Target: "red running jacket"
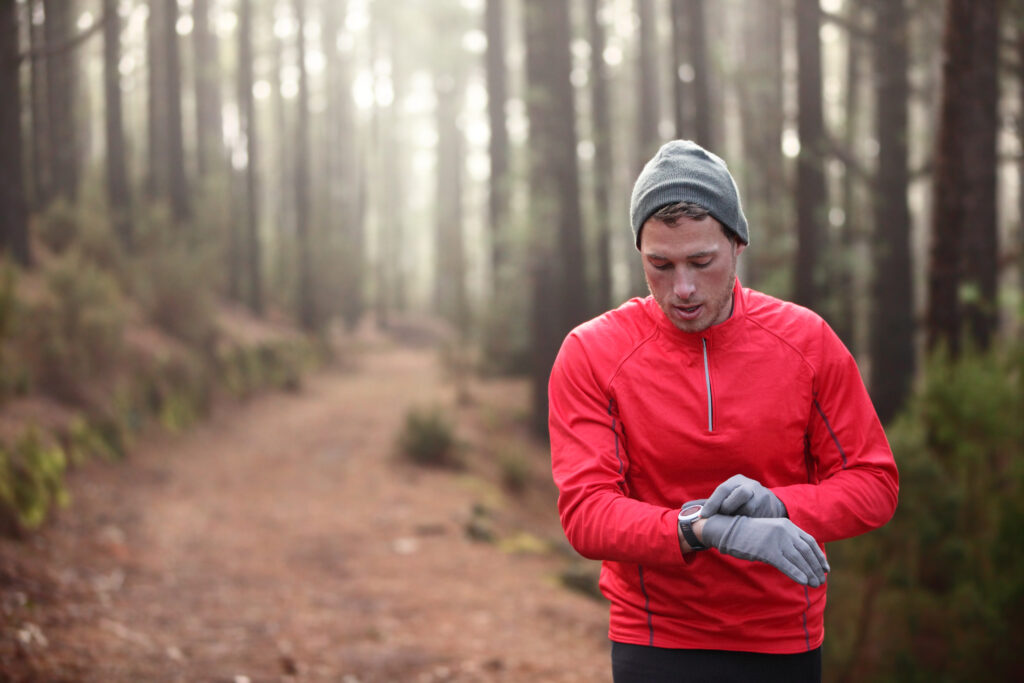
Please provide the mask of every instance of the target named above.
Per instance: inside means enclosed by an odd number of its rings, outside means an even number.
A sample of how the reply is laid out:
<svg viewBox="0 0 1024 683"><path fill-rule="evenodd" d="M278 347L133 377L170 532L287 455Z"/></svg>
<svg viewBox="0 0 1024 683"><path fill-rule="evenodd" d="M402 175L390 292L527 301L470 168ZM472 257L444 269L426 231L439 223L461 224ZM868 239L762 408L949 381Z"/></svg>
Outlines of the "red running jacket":
<svg viewBox="0 0 1024 683"><path fill-rule="evenodd" d="M576 328L566 338L554 364L549 386L552 465L562 526L572 546L585 557L603 560L599 587L611 603L610 639L620 642L670 648L715 649L769 653L795 653L814 649L823 642L826 587L802 587L768 564L737 559L712 550L682 556L677 537L677 511L684 501L709 497L717 485L736 473L751 477L771 489L786 506L791 521L823 543L857 535L886 524L897 504L898 476L893 456L852 356L827 324L812 311L742 287L737 279L731 318L700 333L684 333L673 326L652 297L634 300Z"/></svg>

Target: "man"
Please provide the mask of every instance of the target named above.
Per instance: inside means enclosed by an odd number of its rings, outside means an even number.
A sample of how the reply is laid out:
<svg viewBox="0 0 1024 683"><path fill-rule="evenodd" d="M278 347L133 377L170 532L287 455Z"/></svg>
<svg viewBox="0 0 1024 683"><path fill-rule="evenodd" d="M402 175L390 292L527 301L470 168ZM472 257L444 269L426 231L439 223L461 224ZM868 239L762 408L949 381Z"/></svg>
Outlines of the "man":
<svg viewBox="0 0 1024 683"><path fill-rule="evenodd" d="M603 561L600 587L611 603L610 632L614 681L820 681L827 564L822 544L863 533L887 523L896 508L898 479L893 456L851 355L821 318L809 310L739 286L736 262L750 241L735 182L723 161L690 141L674 141L664 145L638 176L631 198L631 222L651 296L633 300L573 330L565 340L553 368L549 388L553 477L559 489L559 512L567 538L581 555Z"/></svg>

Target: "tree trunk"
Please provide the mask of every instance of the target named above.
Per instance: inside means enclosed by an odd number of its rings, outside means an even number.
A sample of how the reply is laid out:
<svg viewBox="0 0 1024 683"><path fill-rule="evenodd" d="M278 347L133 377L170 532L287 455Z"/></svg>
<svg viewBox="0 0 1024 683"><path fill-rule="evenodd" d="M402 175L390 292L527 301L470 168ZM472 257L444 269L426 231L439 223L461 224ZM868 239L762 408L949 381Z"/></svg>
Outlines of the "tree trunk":
<svg viewBox="0 0 1024 683"><path fill-rule="evenodd" d="M463 88L449 74L440 74L435 79L435 93L437 98L436 121L438 134L437 155L435 258L435 303L438 313L455 328L463 339L467 338L469 321L466 288L466 267L463 240L463 158L461 133L456 122Z"/></svg>
<svg viewBox="0 0 1024 683"><path fill-rule="evenodd" d="M995 73L998 41L996 0L951 0L946 7L942 93L934 170L932 243L929 256L927 330L929 349L945 344L953 354L959 353L966 322L974 344L986 349L996 328L995 288L997 275L995 138L997 126L998 85Z"/></svg>
<svg viewBox="0 0 1024 683"><path fill-rule="evenodd" d="M636 70L636 99L637 113L636 118L635 171L638 175L646 163L658 150L661 140L659 129L660 110L659 73L657 58L656 18L653 9L653 0L636 0L637 14L639 21ZM635 258L630 260L630 296L643 296L647 294L647 287L642 268Z"/></svg>
<svg viewBox="0 0 1024 683"><path fill-rule="evenodd" d="M660 105L657 55L656 22L653 9L653 0L637 0L637 11L639 22L637 61L637 95L636 168L638 172L657 150L661 141L659 131Z"/></svg>
<svg viewBox="0 0 1024 683"><path fill-rule="evenodd" d="M684 10L683 3L679 0L670 0L670 18L671 24L673 69L672 73L673 93L673 108L676 138L683 139L690 137L692 128L691 116L687 106L687 96L688 84L683 78L683 71L685 67L693 68L689 62L687 30L687 20Z"/></svg>
<svg viewBox="0 0 1024 683"><path fill-rule="evenodd" d="M1018 289L1024 291L1024 187L1018 190L1018 208L1017 251ZM1024 146L1024 71L1018 77L1018 99L1017 103L1018 111L1017 134L1018 144ZM1018 13L1016 25L1016 43L1018 63L1024 65L1024 7L1017 6ZM1018 177L1024 179L1024 156L1022 156L1018 164Z"/></svg>
<svg viewBox="0 0 1024 683"><path fill-rule="evenodd" d="M540 433L545 433L547 416L547 377L561 341L573 326L584 318L586 312L578 172L576 162L576 134L572 85L570 79L570 35L569 8L567 0L526 0L523 4L526 50L527 111L530 124L528 140L530 209L533 304L531 333L534 427Z"/></svg>
<svg viewBox="0 0 1024 683"><path fill-rule="evenodd" d="M151 199L166 198L166 189L170 186L169 175L170 164L166 140L169 116L163 94L167 91L168 66L162 46L166 35L164 25L169 19L166 15L166 5L164 0L150 0L147 22L146 48L148 75L147 102L147 120L148 164L145 184L147 196Z"/></svg>
<svg viewBox="0 0 1024 683"><path fill-rule="evenodd" d="M914 339L914 303L910 235L911 220L908 202L908 111L909 91L908 68L908 24L905 0L878 0L875 4L875 44L876 130L879 146L877 181L873 194L875 234L872 242L874 273L871 336L871 392L876 409L883 422L889 421L902 406L910 390L915 368Z"/></svg>
<svg viewBox="0 0 1024 683"><path fill-rule="evenodd" d="M487 37L486 70L488 97L488 117L490 130L489 151L490 166L489 199L491 289L492 293L498 291L500 274L505 256L505 248L511 179L509 172L509 139L506 121L506 104L508 97L508 78L506 62L505 23L505 0L487 0L485 12L485 29Z"/></svg>
<svg viewBox="0 0 1024 683"><path fill-rule="evenodd" d="M196 139L197 168L200 178L222 168L224 157L222 126L220 82L220 70L216 36L209 28L209 0L193 0L192 14L194 19L193 38L195 81Z"/></svg>
<svg viewBox="0 0 1024 683"><path fill-rule="evenodd" d="M176 26L178 18L177 0L150 0L147 52L150 72L149 93L149 173L147 179L147 187L150 197L167 201L176 223L181 224L189 218L191 213L186 179L182 119L180 58Z"/></svg>
<svg viewBox="0 0 1024 683"><path fill-rule="evenodd" d="M971 53L969 84L973 91L970 97L961 99L971 143L965 147L963 169L969 191L964 194L965 204L964 216L971 222L962 229L963 244L962 252L966 260L964 272L967 299L964 303L968 335L978 349L989 349L998 329L998 308L997 295L999 268L998 260L997 137L999 129L999 85L998 81L1000 37L999 24L999 0L980 0L971 3L972 18L969 41Z"/></svg>
<svg viewBox="0 0 1024 683"><path fill-rule="evenodd" d="M31 141L32 159L32 207L38 211L50 203L52 195L52 186L49 165L49 124L47 106L46 59L32 59L30 69L31 74L29 95L31 104L32 137ZM28 14L30 18L29 41L30 49L34 50L45 44L43 22L36 19L41 19L43 11L43 0L30 0L28 7Z"/></svg>
<svg viewBox="0 0 1024 683"><path fill-rule="evenodd" d="M858 290L857 265L857 253L862 241L860 203L855 196L858 188L855 183L858 174L847 164L841 180L841 189L843 220L840 230L838 252L833 262L830 288L838 298L834 329L850 350L856 355L857 308L855 303L864 295ZM843 142L847 154L856 159L855 151L860 134L861 106L862 65L865 43L858 37L848 32L846 50L845 109ZM846 18L853 25L860 25L865 14L863 7L853 4L847 8ZM880 103L876 108L876 115L880 115ZM880 81L888 82L886 77Z"/></svg>
<svg viewBox="0 0 1024 683"><path fill-rule="evenodd" d="M346 2L328 2L325 8L325 22L329 43L325 46L328 56L330 137L332 205L337 221L335 227L339 243L339 295L338 310L347 329L353 331L363 313L365 304L364 284L365 262L360 190L362 170L361 153L357 140L351 90L352 81L350 53L339 54L336 38L341 17L345 16Z"/></svg>
<svg viewBox="0 0 1024 683"><path fill-rule="evenodd" d="M293 280L290 276L295 264L292 249L294 243L294 211L292 205L295 193L284 190L293 184L294 173L293 166L294 160L290 144L291 136L285 133L290 129L286 104L282 91L284 82L285 66L284 53L286 48L283 37L273 34L273 84L271 100L273 127L278 134L274 136L274 162L270 168L274 185L279 191L272 193L276 244L273 269L278 287L283 290L291 288Z"/></svg>
<svg viewBox="0 0 1024 683"><path fill-rule="evenodd" d="M162 98L168 114L165 134L168 153L169 172L167 194L175 220L180 224L189 219L191 215L191 211L186 178L181 95L181 74L179 40L176 28L179 14L177 0L166 0L163 46L163 55L167 65L166 90Z"/></svg>
<svg viewBox="0 0 1024 683"><path fill-rule="evenodd" d="M609 97L609 75L604 56L606 42L605 29L600 18L601 0L588 0L587 11L588 33L591 47L590 64L592 134L594 146L593 172L595 219L595 261L597 268L597 277L592 312L599 313L612 304L611 241L611 195L613 184L612 131Z"/></svg>
<svg viewBox="0 0 1024 683"><path fill-rule="evenodd" d="M16 262L24 266L31 265L28 237L28 222L22 162L21 99L19 79L17 4L14 0L0 0L0 100L4 103L0 108L0 159L5 160L0 166L0 254L9 253Z"/></svg>
<svg viewBox="0 0 1024 683"><path fill-rule="evenodd" d="M296 233L298 256L298 281L297 306L300 323L303 329L310 331L316 329L317 321L314 297L311 233L309 214L309 128L310 124L308 75L305 64L306 59L305 32L305 0L294 0L294 7L297 23L297 35L299 87L296 105L298 110L295 133L295 195Z"/></svg>
<svg viewBox="0 0 1024 683"><path fill-rule="evenodd" d="M694 76L692 86L694 109L694 140L710 150L715 150L717 142L714 136L712 120L712 110L710 80L710 67L706 37L705 0L684 0L690 57Z"/></svg>
<svg viewBox="0 0 1024 683"><path fill-rule="evenodd" d="M79 179L78 158L75 119L76 65L74 53L70 50L60 50L47 57L47 91L50 150L50 164L54 194L72 203L76 201ZM72 4L66 0L44 0L45 15L44 32L47 46L65 45L71 38L73 29Z"/></svg>
<svg viewBox="0 0 1024 683"><path fill-rule="evenodd" d="M252 11L252 0L241 0L239 7L239 21L238 30L239 42L238 91L240 132L246 142L245 188L243 193L245 210L245 242L246 302L250 310L257 316L262 316L264 309L262 274L262 252L259 233L258 160L258 134L255 116L253 88Z"/></svg>
<svg viewBox="0 0 1024 683"><path fill-rule="evenodd" d="M801 148L797 161L797 219L798 249L795 276L794 301L814 310L821 299L818 282L821 259L821 234L827 224L827 190L824 171L823 156L825 149L822 90L820 31L820 10L818 0L797 0L796 15L798 50L798 130Z"/></svg>
<svg viewBox="0 0 1024 683"><path fill-rule="evenodd" d="M758 227L752 238L754 247L745 252L746 269L744 279L750 286L763 287L769 284L772 274L785 268L790 255L785 247L790 226L786 203L779 198L789 192L780 143L783 127L782 29L783 15L780 0L764 0L751 5L743 16L743 65L738 75L741 117L747 161L741 168L744 192L744 208L751 225Z"/></svg>
<svg viewBox="0 0 1024 683"><path fill-rule="evenodd" d="M382 190L385 184L384 159L384 128L382 107L380 103L381 74L377 64L382 61L381 34L383 8L379 2L371 5L371 17L368 29L369 57L372 81L371 143L373 164L371 177L376 183L371 195L376 201L376 258L373 264L373 305L375 322L379 329L389 329L391 308L389 304L390 283L388 259L392 257L393 241L391 227L388 221L392 205Z"/></svg>
<svg viewBox="0 0 1024 683"><path fill-rule="evenodd" d="M131 214L131 192L127 169L119 65L121 52L120 47L122 22L117 10L118 0L103 0L104 16L104 79L106 146L107 194L110 214L114 230L124 250L132 252L134 242Z"/></svg>

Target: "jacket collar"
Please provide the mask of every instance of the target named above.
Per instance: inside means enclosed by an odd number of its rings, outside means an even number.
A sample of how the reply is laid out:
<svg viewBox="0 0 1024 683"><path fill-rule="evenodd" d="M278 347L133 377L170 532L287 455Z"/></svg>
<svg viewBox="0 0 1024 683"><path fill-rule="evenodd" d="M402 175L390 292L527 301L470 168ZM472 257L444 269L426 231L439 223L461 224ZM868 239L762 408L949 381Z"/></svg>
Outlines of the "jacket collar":
<svg viewBox="0 0 1024 683"><path fill-rule="evenodd" d="M742 326L742 322L746 315L746 298L741 284L737 276L733 286L733 309L729 318L700 332L692 333L683 331L674 326L659 306L653 296L648 296L645 301L649 315L655 320L660 331L666 337L684 345L699 348L706 343L709 347L726 343L738 334Z"/></svg>

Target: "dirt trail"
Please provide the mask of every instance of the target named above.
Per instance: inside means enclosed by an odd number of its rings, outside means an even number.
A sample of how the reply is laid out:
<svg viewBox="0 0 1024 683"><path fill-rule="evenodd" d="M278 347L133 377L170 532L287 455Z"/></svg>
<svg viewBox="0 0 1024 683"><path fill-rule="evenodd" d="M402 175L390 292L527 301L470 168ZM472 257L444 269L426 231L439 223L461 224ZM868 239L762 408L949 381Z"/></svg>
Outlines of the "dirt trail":
<svg viewBox="0 0 1024 683"><path fill-rule="evenodd" d="M0 679L108 681L596 681L609 680L605 606L558 587L552 577L563 560L548 554L515 554L469 539L463 531L475 503L496 496L482 479L465 474L420 469L394 460L393 441L408 406L451 400L431 352L393 348L362 353L351 371L331 370L310 379L300 393L262 396L244 405L224 409L185 436L147 436L136 446L128 463L91 463L71 476L73 504L30 543L0 542ZM486 439L484 419L468 427L472 439ZM499 396L507 390L499 386L479 390Z"/></svg>

